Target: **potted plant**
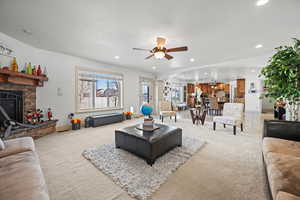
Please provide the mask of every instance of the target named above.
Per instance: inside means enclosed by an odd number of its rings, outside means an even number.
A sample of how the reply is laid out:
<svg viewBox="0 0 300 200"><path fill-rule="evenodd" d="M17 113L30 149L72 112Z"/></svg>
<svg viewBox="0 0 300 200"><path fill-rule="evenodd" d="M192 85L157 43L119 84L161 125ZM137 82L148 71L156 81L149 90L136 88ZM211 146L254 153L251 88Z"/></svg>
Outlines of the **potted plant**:
<svg viewBox="0 0 300 200"><path fill-rule="evenodd" d="M125 119L130 120L132 118L132 114L134 113L131 112L124 112L123 114L125 118Z"/></svg>
<svg viewBox="0 0 300 200"><path fill-rule="evenodd" d="M71 122L72 126L72 130L77 130L81 128L81 120L79 119L72 119Z"/></svg>
<svg viewBox="0 0 300 200"><path fill-rule="evenodd" d="M300 40L294 38L294 46L281 46L275 49L277 52L272 56L268 62L267 66L264 67L261 72L261 76L264 76L265 80L264 81L266 89L264 95L273 99L283 101L286 105L287 120L295 122L293 125L299 127L300 131L300 123L295 123L299 120L300 91ZM282 127L282 131L286 130L290 126L292 122L286 123L284 121L278 122L271 122L272 123L276 123L278 129L278 125ZM267 125L267 127L273 128L271 126ZM265 128L266 130L266 123L269 122L265 122Z"/></svg>
<svg viewBox="0 0 300 200"><path fill-rule="evenodd" d="M132 114L134 113L130 112L127 112L127 119L131 120L132 118Z"/></svg>
<svg viewBox="0 0 300 200"><path fill-rule="evenodd" d="M294 38L295 46L281 46L275 49L278 51L273 55L269 61L267 66L262 69L261 73L265 78L266 93L265 94L266 97L270 97L276 100L280 99L287 103L287 110L290 121L299 121L299 115L300 93L300 40Z"/></svg>

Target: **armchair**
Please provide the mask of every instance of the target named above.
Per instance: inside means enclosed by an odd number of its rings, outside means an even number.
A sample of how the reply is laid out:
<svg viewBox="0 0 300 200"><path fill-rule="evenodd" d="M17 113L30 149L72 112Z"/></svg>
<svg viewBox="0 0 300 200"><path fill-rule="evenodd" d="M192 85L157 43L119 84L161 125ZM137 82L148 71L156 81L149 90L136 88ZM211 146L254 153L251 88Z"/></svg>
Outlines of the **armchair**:
<svg viewBox="0 0 300 200"><path fill-rule="evenodd" d="M233 134L236 135L236 127L239 126L240 126L242 132L243 131L243 127L244 111L244 104L240 103L225 103L224 106L223 115L221 116L217 116L213 118L213 130L217 129L216 128L216 123L220 123L224 125L224 129L226 126L227 125L229 125L233 126Z"/></svg>
<svg viewBox="0 0 300 200"><path fill-rule="evenodd" d="M159 102L160 119L163 123L164 119L164 117L170 117L171 120L174 115L175 119L175 123L177 121L176 110L173 110L171 103L172 102L166 101L163 101Z"/></svg>

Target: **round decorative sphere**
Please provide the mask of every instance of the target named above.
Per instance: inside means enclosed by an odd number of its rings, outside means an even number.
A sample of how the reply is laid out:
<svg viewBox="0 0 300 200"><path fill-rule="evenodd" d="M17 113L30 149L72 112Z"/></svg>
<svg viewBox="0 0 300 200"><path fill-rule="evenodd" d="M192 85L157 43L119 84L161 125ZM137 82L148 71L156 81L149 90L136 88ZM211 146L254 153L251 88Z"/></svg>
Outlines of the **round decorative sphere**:
<svg viewBox="0 0 300 200"><path fill-rule="evenodd" d="M147 116L151 115L152 111L153 113L153 108L148 104L144 104L140 107L140 111L143 115Z"/></svg>

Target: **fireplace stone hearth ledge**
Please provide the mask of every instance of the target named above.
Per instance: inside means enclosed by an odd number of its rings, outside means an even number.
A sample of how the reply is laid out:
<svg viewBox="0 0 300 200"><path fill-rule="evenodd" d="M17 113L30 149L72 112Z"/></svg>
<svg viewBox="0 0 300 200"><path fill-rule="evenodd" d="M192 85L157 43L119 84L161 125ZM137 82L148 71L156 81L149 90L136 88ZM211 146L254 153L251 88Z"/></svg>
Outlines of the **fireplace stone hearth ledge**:
<svg viewBox="0 0 300 200"><path fill-rule="evenodd" d="M40 124L35 125L35 127L31 128L20 128L12 131L11 135L4 139L11 139L21 137L31 137L34 139L36 139L50 134L56 132L56 124L58 120L49 120L51 121L46 121Z"/></svg>

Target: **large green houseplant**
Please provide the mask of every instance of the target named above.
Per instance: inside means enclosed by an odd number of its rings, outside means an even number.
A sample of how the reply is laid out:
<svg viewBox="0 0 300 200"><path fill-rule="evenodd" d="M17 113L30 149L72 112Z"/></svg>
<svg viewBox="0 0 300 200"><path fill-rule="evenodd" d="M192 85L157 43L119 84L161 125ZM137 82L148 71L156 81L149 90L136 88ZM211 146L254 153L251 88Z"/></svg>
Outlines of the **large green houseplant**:
<svg viewBox="0 0 300 200"><path fill-rule="evenodd" d="M264 83L265 81L266 90L264 96L272 98L276 100L283 100L287 105L287 112L288 120L295 121L299 121L300 90L300 40L294 38L294 46L281 46L275 49L278 51L273 55L266 66L262 69L261 73L265 78Z"/></svg>

